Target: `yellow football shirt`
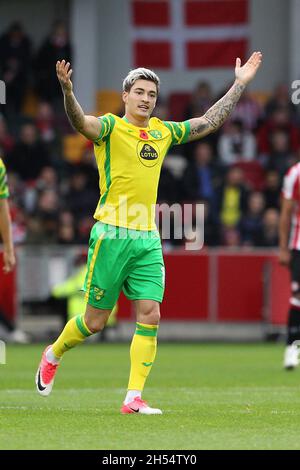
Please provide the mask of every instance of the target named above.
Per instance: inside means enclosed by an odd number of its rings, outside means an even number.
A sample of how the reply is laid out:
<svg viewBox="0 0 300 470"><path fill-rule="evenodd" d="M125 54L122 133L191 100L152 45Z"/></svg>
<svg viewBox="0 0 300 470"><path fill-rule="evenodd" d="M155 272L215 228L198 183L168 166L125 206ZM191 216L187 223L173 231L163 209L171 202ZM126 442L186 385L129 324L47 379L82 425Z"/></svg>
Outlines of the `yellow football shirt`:
<svg viewBox="0 0 300 470"><path fill-rule="evenodd" d="M94 143L94 150L100 178L99 186L101 196L94 217L104 223L136 230L155 230L155 208L159 180L162 164L165 156L172 145L181 144L187 141L190 129L189 121L178 123L170 121L162 121L155 117L150 118L148 128L141 128L133 125L124 119L109 113L99 118L102 124L101 134Z"/></svg>
<svg viewBox="0 0 300 470"><path fill-rule="evenodd" d="M9 192L7 182L7 178L6 169L3 162L1 158L0 159L0 199L7 198L9 197Z"/></svg>

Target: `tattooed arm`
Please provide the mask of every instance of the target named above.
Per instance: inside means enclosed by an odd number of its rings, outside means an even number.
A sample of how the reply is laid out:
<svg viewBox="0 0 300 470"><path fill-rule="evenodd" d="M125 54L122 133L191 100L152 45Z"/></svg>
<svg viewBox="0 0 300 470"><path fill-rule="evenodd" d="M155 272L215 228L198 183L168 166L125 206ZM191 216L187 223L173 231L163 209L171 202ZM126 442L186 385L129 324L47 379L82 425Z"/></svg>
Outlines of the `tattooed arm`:
<svg viewBox="0 0 300 470"><path fill-rule="evenodd" d="M246 64L241 68L241 61L238 57L236 61L235 73L236 79L233 85L228 92L201 117L192 119L190 121L190 132L188 141L196 140L218 129L223 124L234 108L248 83L253 79L262 61L262 54L259 52L254 52Z"/></svg>
<svg viewBox="0 0 300 470"><path fill-rule="evenodd" d="M79 132L89 139L94 140L99 137L101 129L101 121L94 116L89 116L85 115L72 90L73 86L70 79L72 72L72 68L69 71L70 63L65 63L65 59L56 63L56 71L64 96L64 104L67 116L72 126Z"/></svg>

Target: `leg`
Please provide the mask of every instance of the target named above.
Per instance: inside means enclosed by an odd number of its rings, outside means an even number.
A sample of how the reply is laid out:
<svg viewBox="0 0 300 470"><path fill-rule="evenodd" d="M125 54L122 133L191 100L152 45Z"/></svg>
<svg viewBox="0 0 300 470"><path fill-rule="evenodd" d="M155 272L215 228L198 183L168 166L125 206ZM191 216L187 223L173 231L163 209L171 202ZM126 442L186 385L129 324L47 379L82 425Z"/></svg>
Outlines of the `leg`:
<svg viewBox="0 0 300 470"><path fill-rule="evenodd" d="M64 353L78 344L84 341L87 337L100 331L104 328L110 314L111 310L103 310L87 304L85 315L79 315L69 320L61 334L54 344L51 347L47 354L48 359L51 360L51 351L56 359L60 359Z"/></svg>
<svg viewBox="0 0 300 470"><path fill-rule="evenodd" d="M298 348L295 342L300 340L300 269L299 265L300 259L300 251L293 251L291 259L291 266L290 266L292 282L291 287L291 293L290 306L288 314L287 333L287 338L284 362L284 367L288 370L292 370L299 364L298 353Z"/></svg>
<svg viewBox="0 0 300 470"><path fill-rule="evenodd" d="M109 316L111 310L103 310L87 305L85 315L79 315L73 318L68 322L60 335L53 345L47 347L43 354L36 376L37 391L43 396L47 396L51 393L54 381L55 374L61 358L65 352L81 343L89 336L103 329Z"/></svg>
<svg viewBox="0 0 300 470"><path fill-rule="evenodd" d="M140 412L144 414L161 414L160 410L151 408L144 403L141 399L141 395L147 378L150 372L155 359L157 347L157 331L160 318L160 306L158 302L151 300L134 300L137 321L136 326L136 330L132 341L130 350L131 366L130 375L127 393L122 411L124 413Z"/></svg>

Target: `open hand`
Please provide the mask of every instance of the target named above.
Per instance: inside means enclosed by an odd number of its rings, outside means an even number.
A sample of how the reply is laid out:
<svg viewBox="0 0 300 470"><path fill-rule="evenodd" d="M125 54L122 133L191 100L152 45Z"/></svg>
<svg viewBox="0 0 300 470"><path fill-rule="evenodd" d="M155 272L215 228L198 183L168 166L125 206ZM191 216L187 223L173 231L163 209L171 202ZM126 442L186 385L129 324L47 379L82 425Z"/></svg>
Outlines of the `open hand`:
<svg viewBox="0 0 300 470"><path fill-rule="evenodd" d="M279 263L284 266L287 266L287 268L290 264L291 258L291 254L289 250L287 249L280 249L279 252Z"/></svg>
<svg viewBox="0 0 300 470"><path fill-rule="evenodd" d="M236 59L235 74L236 78L240 81L245 85L247 85L254 77L256 73L262 62L262 53L260 52L254 52L248 60L242 67L241 64L241 59L239 58Z"/></svg>
<svg viewBox="0 0 300 470"><path fill-rule="evenodd" d="M4 263L3 270L5 273L8 273L12 271L13 270L16 263L15 255L13 250L8 250L4 248L3 258Z"/></svg>
<svg viewBox="0 0 300 470"><path fill-rule="evenodd" d="M73 86L71 81L70 78L72 74L72 69L68 69L70 68L70 63L63 60L61 61L57 61L56 66L56 71L58 79L62 88L63 92L68 94L72 92Z"/></svg>

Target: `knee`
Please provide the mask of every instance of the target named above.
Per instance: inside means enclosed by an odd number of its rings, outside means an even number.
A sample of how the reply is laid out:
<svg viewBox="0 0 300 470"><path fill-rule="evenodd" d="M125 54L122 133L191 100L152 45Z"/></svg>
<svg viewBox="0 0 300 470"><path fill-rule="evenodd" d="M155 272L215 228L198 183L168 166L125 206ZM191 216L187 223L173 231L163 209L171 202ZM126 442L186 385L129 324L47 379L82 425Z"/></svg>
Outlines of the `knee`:
<svg viewBox="0 0 300 470"><path fill-rule="evenodd" d="M145 311L141 317L142 317L139 321L142 323L152 325L158 325L160 320L160 311L159 306L155 306L157 307L150 308L150 309Z"/></svg>
<svg viewBox="0 0 300 470"><path fill-rule="evenodd" d="M100 317L95 317L85 316L85 322L88 329L93 333L97 333L101 331L104 327L105 325L104 319Z"/></svg>

